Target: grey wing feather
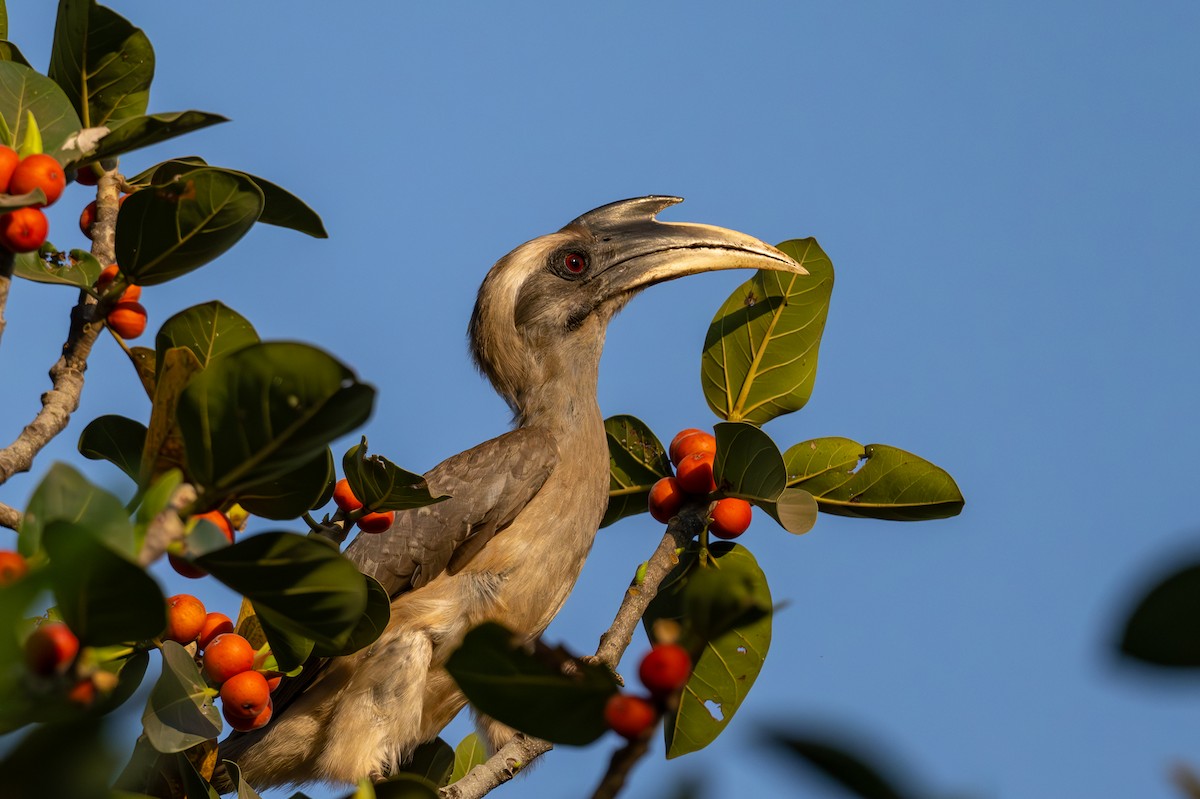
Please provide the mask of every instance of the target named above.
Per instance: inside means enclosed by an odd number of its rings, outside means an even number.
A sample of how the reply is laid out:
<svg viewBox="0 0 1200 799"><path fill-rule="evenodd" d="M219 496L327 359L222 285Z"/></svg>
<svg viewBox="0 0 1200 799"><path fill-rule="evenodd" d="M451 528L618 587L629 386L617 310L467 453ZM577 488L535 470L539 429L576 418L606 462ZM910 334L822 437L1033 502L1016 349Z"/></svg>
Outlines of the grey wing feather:
<svg viewBox="0 0 1200 799"><path fill-rule="evenodd" d="M432 505L398 512L393 526L383 534L356 536L344 553L364 573L377 579L391 596L422 586L444 571L460 570L491 538L506 527L542 487L559 458L553 438L542 430L522 427L449 458L424 475L433 495L449 495L448 499Z"/></svg>

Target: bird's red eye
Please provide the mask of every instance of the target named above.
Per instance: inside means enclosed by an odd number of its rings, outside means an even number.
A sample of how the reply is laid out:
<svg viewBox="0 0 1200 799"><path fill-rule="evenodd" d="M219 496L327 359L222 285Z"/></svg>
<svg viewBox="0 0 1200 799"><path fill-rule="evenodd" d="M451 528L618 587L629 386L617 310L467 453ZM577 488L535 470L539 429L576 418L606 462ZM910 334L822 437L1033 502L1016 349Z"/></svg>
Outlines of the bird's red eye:
<svg viewBox="0 0 1200 799"><path fill-rule="evenodd" d="M582 254L572 252L565 255L563 263L567 271L573 274L582 274L586 268L586 260Z"/></svg>

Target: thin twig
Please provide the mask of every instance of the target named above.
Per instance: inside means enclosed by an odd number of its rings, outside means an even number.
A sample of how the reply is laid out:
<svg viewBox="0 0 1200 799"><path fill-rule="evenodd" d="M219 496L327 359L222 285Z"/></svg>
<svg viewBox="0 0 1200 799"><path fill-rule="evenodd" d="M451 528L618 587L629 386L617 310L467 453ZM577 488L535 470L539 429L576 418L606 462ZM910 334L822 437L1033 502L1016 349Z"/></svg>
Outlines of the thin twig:
<svg viewBox="0 0 1200 799"><path fill-rule="evenodd" d="M83 388L87 360L104 323L94 317L95 298L81 291L79 301L71 311L69 332L60 357L50 369L51 389L42 395L42 409L9 446L0 451L0 485L16 474L29 470L37 454L67 426L71 416L78 408ZM97 204L97 221L93 228L92 254L103 264L115 261L115 229L118 206L117 177L114 171L100 177Z"/></svg>
<svg viewBox="0 0 1200 799"><path fill-rule="evenodd" d="M640 583L629 587L610 627L601 637L595 657L614 670L631 641L643 614L656 595L663 580L678 562L677 551L683 548L704 528L708 505L698 503L684 507L680 514L672 519L663 538L647 563L644 577ZM550 743L519 733L484 763L477 766L456 782L440 790L441 799L480 799L496 787L510 780L533 761L552 748ZM615 755L604 780L614 782L612 797L619 790L633 765L646 751L644 744L639 750L628 752L618 760L618 754L634 747L625 747ZM620 771L614 775L614 767Z"/></svg>
<svg viewBox="0 0 1200 799"><path fill-rule="evenodd" d="M5 311L9 295L15 263L15 255L0 248L0 338L2 338L6 326Z"/></svg>
<svg viewBox="0 0 1200 799"><path fill-rule="evenodd" d="M0 503L0 525L13 530L17 530L20 524L22 516L21 512L14 508L3 503Z"/></svg>

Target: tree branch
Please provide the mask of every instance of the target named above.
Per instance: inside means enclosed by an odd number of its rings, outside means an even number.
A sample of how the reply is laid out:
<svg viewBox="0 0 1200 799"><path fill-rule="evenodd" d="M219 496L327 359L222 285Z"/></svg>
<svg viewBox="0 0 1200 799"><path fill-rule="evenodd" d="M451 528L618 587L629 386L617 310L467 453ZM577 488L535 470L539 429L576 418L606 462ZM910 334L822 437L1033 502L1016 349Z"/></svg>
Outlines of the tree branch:
<svg viewBox="0 0 1200 799"><path fill-rule="evenodd" d="M0 338L2 338L6 325L6 321L4 313L7 304L15 262L15 255L0 249Z"/></svg>
<svg viewBox="0 0 1200 799"><path fill-rule="evenodd" d="M703 530L707 520L708 503L694 503L686 506L669 523L666 533L646 565L645 574L641 582L628 588L611 626L601 637L595 657L614 670L628 647L645 610L657 594L661 583L678 562L677 550L682 549ZM479 799L500 785L510 780L533 761L552 748L550 743L519 733L484 763L474 768L460 780L440 790L441 799ZM616 752L601 785L612 792L602 795L613 796L619 790L633 765L647 751L648 732L640 747L634 742Z"/></svg>
<svg viewBox="0 0 1200 799"><path fill-rule="evenodd" d="M96 300L84 291L72 311L69 332L60 357L49 371L51 389L41 396L42 408L11 445L0 451L0 485L16 474L29 470L37 454L65 428L79 404L89 355L104 323L93 316ZM98 188L97 221L93 228L94 238L91 252L103 264L115 261L115 228L118 206L117 176L114 170L101 177Z"/></svg>
<svg viewBox="0 0 1200 799"><path fill-rule="evenodd" d="M0 503L0 525L13 530L17 530L22 518L22 514L16 509L3 503Z"/></svg>

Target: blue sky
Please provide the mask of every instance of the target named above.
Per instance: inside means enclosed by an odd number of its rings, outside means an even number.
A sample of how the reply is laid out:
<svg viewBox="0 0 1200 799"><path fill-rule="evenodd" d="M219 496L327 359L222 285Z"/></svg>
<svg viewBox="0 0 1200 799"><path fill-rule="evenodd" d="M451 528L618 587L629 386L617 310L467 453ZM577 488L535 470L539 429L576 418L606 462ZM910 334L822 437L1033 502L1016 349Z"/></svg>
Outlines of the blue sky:
<svg viewBox="0 0 1200 799"><path fill-rule="evenodd" d="M512 247L607 201L654 192L688 199L663 217L731 226L771 241L815 235L838 271L813 399L803 411L767 425L781 446L825 434L902 446L950 470L968 499L960 518L913 525L822 517L811 534L795 539L760 519L743 539L764 566L781 611L764 673L728 733L708 750L668 763L652 756L637 770L628 797L657 797L664 782L700 774L714 790L836 796L759 754L756 731L770 722L849 731L885 749L928 793L978 797L1173 796L1165 771L1177 759L1200 764L1200 682L1132 670L1109 655L1121 612L1154 572L1200 549L1197 450L1196 218L1200 202L1200 98L1195 89L1200 11L1193 3L821 3L398 4L256 3L110 4L148 32L159 60L151 111L203 108L235 121L128 157L126 172L185 153L274 179L308 200L326 219L327 242L262 226L218 263L143 295L154 326L186 306L219 297L252 320L264 337L307 339L340 356L381 391L367 434L373 449L416 471L505 430L509 414L465 358L465 326L484 271ZM680 428L715 422L699 390L699 351L712 313L747 275L724 272L653 287L611 326L599 391L605 414L634 413L667 438ZM65 331L71 291L22 283L14 288L0 360L7 382L0 408L7 441L32 417ZM659 539L659 525L645 516L602 531L577 590L547 636L588 652L610 620L629 575ZM102 339L91 361L83 406L67 433L35 465L35 476L57 458L81 463L72 446L85 421L105 412L145 418L149 406L113 341ZM616 740L548 756L513 794L576 796L591 790ZM46 65L54 14L50 3L10 3L10 36L37 65ZM81 247L74 220L86 190L73 188L52 212L52 240ZM34 483L27 475L0 488L0 501L22 505ZM85 463L95 480L126 490L114 468ZM233 598L210 591L209 603L233 613ZM163 571L170 593L196 587Z"/></svg>

